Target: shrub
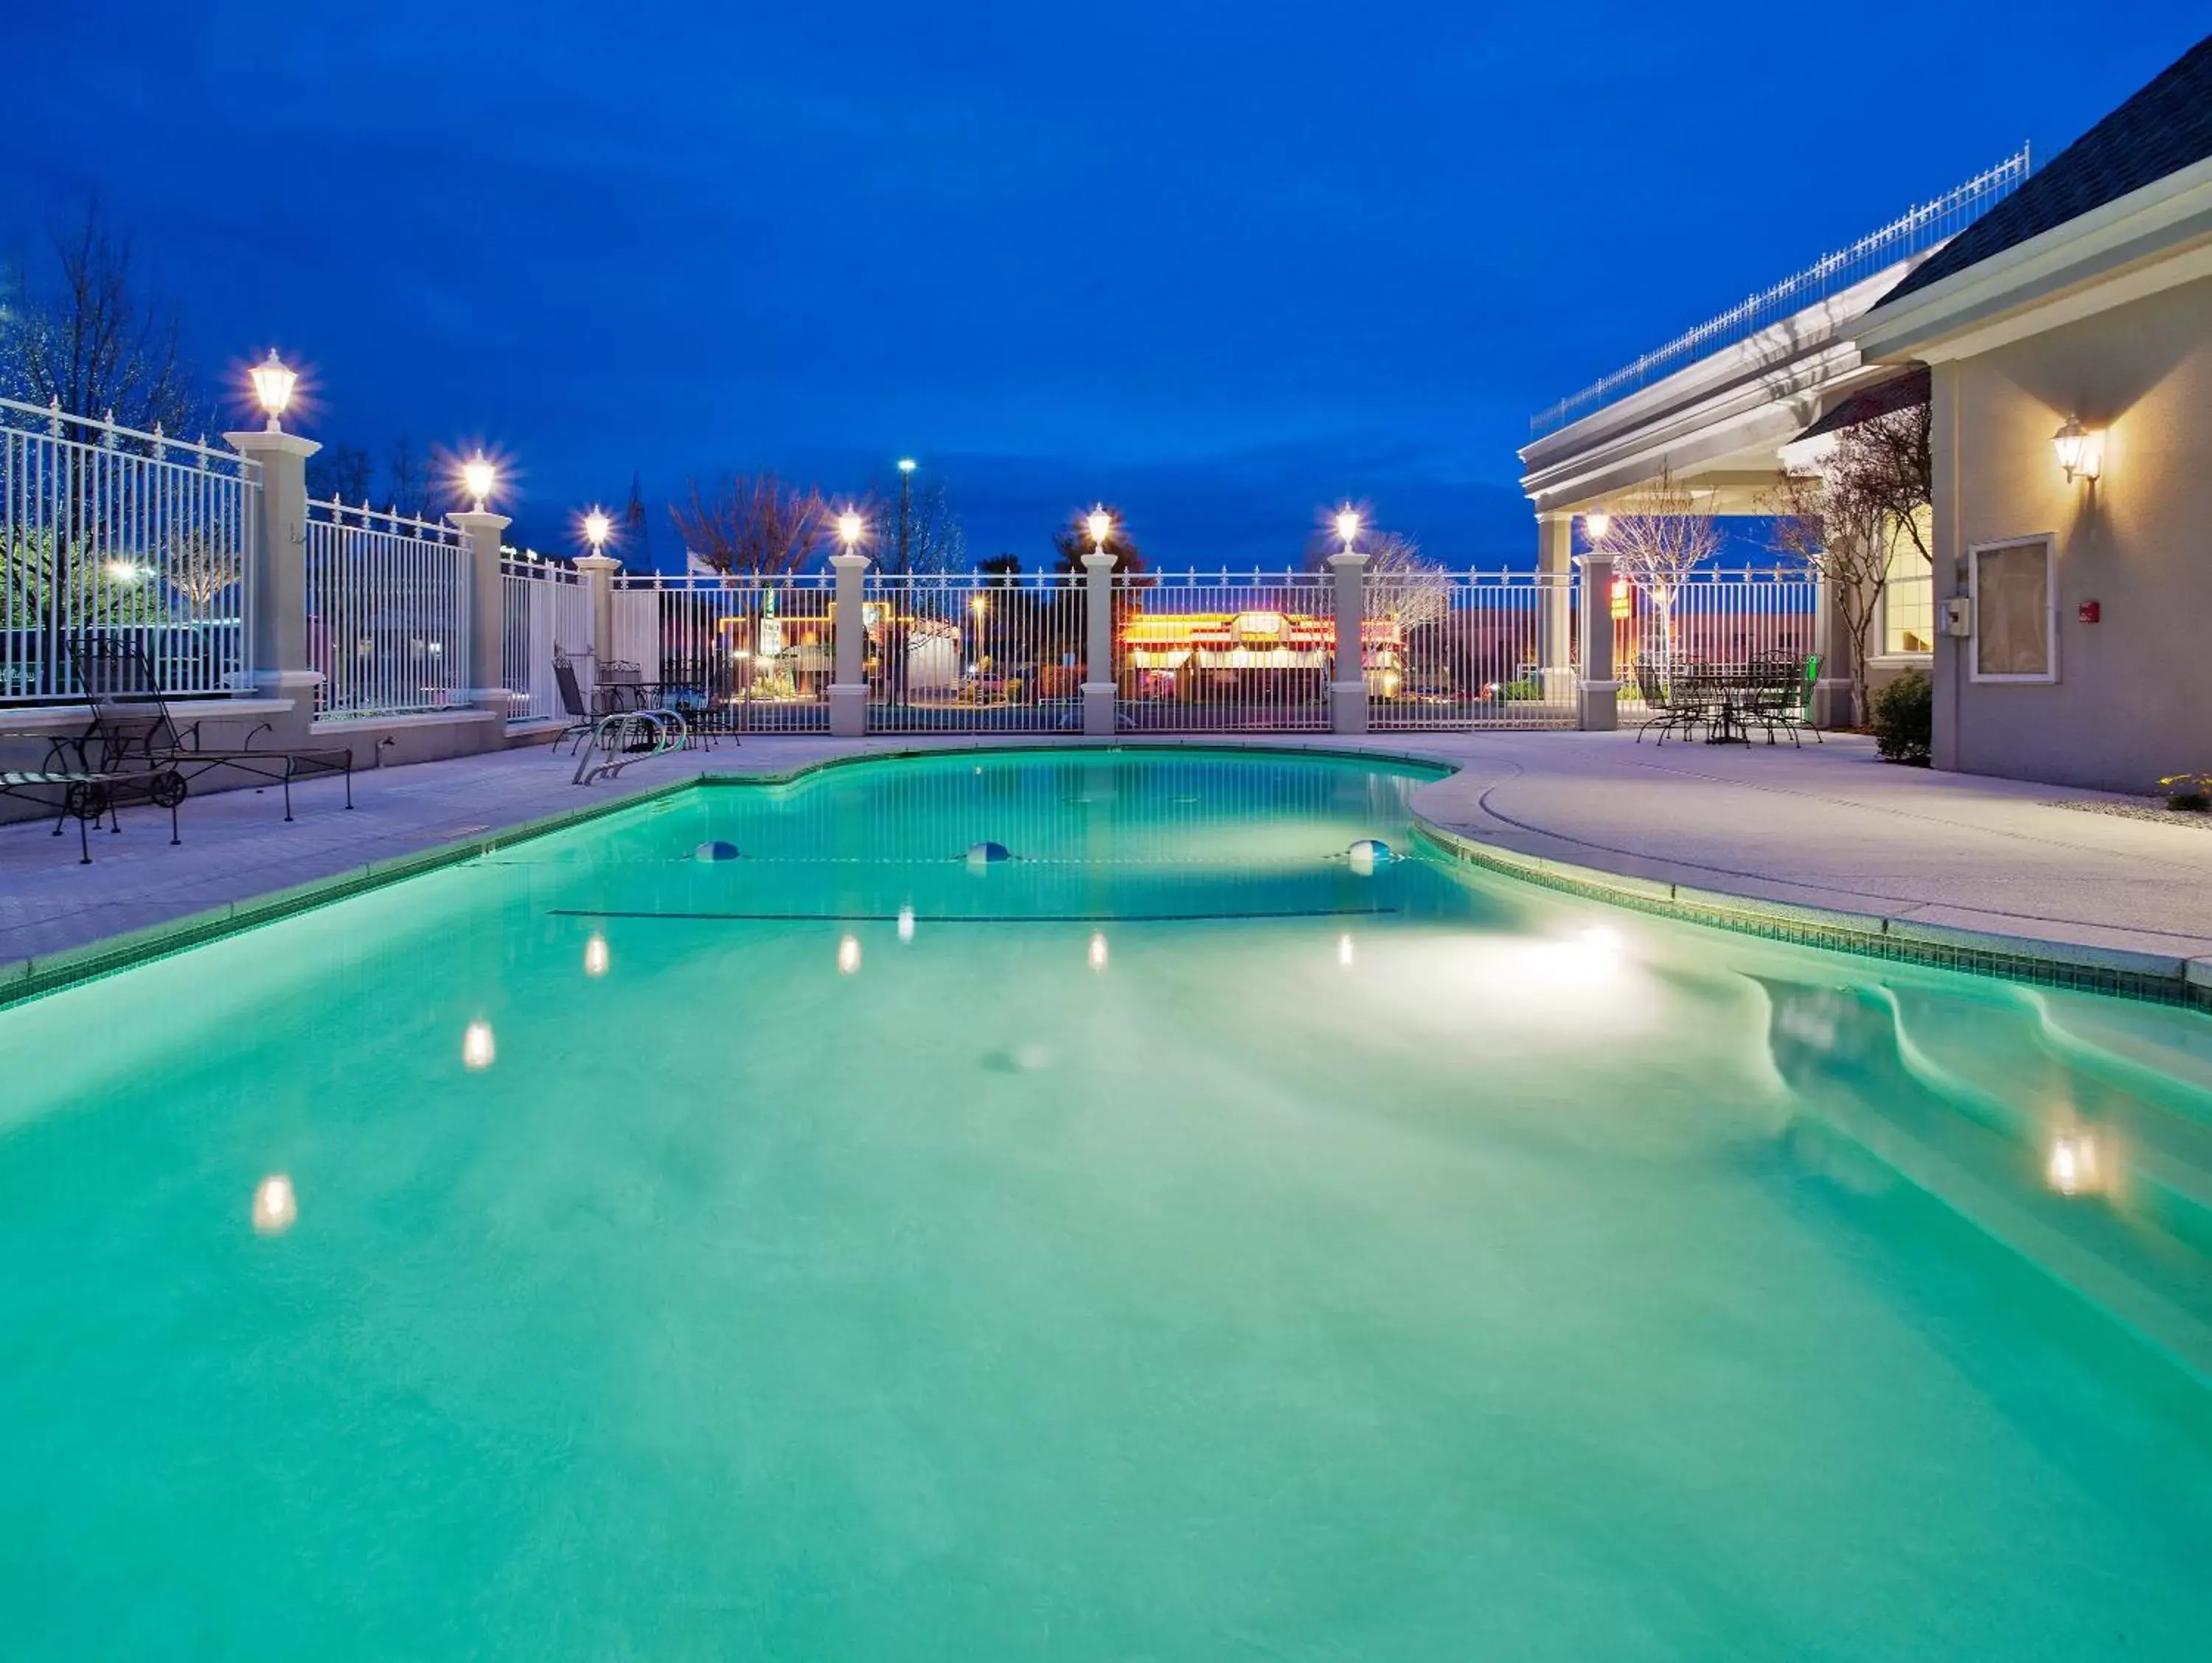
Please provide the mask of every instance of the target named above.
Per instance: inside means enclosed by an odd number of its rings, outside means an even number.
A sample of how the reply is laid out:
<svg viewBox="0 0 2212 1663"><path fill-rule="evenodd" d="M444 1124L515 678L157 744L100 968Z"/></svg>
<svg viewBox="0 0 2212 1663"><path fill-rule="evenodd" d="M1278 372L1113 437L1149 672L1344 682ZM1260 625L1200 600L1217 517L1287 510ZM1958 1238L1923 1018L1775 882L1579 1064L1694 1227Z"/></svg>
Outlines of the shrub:
<svg viewBox="0 0 2212 1663"><path fill-rule="evenodd" d="M2166 795L2168 806L2177 810L2202 812L2212 808L2212 775L2191 773L2166 776L2158 782Z"/></svg>
<svg viewBox="0 0 2212 1663"><path fill-rule="evenodd" d="M1924 671L1911 670L1874 694L1871 716L1880 755L1887 761L1910 765L1926 766L1929 763L1932 742L1932 683Z"/></svg>

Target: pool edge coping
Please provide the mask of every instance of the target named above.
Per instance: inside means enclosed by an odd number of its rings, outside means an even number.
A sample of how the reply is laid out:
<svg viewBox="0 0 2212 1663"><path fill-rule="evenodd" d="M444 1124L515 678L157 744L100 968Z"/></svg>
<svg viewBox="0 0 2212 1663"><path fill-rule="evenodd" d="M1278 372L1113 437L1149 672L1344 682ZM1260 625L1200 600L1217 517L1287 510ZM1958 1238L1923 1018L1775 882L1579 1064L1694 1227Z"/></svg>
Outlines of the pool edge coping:
<svg viewBox="0 0 2212 1663"><path fill-rule="evenodd" d="M2199 979L2199 962L2178 955L2164 955L1912 920L1876 913L1772 901L1659 878L1639 877L1509 848L1414 812L1414 834L1448 859L1550 889L1643 913L1768 939L2039 986L2109 994L2152 1003L2212 1011L2212 987Z"/></svg>

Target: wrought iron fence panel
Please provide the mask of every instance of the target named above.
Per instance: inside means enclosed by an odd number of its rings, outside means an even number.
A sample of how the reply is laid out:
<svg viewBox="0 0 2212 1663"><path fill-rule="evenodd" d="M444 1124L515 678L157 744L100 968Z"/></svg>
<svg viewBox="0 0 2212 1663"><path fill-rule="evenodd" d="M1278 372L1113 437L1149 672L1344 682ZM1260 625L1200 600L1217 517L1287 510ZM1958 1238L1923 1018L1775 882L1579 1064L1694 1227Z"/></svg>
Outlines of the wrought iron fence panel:
<svg viewBox="0 0 2212 1663"><path fill-rule="evenodd" d="M1614 658L1622 703L1640 707L1644 701L1639 667L1646 667L1662 682L1674 665L1737 666L1769 656L1810 657L1814 651L1819 581L1807 567L1694 572L1677 585L1631 586L1626 599L1627 616L1614 618Z"/></svg>
<svg viewBox="0 0 2212 1663"><path fill-rule="evenodd" d="M1328 689L1336 633L1333 579L1324 573L1121 573L1113 577L1113 659L1118 727L1123 731L1325 731L1330 725Z"/></svg>
<svg viewBox="0 0 2212 1663"><path fill-rule="evenodd" d="M828 692L834 669L833 612L834 580L829 574L647 575L617 580L613 602L613 660L599 668L603 687L634 674L652 695L710 725L743 731L817 731L828 728Z"/></svg>
<svg viewBox="0 0 2212 1663"><path fill-rule="evenodd" d="M0 400L0 704L61 702L75 699L65 643L85 630L134 635L152 658L166 691L187 697L241 691L248 685L252 572L260 482L259 464L236 453L9 400Z"/></svg>
<svg viewBox="0 0 2212 1663"><path fill-rule="evenodd" d="M1577 718L1573 659L1574 578L1529 573L1385 572L1369 573L1362 630L1362 674L1367 687L1370 727L1382 729L1569 726Z"/></svg>
<svg viewBox="0 0 2212 1663"><path fill-rule="evenodd" d="M582 574L565 564L523 558L501 560L502 629L501 634L502 682L513 701L509 720L543 719L563 714L554 667L556 657L578 658L588 655L593 644L590 589Z"/></svg>
<svg viewBox="0 0 2212 1663"><path fill-rule="evenodd" d="M322 675L315 699L319 716L359 717L434 711L465 703L471 604L471 550L457 529L408 516L320 501L310 501L305 537L307 653L312 666Z"/></svg>
<svg viewBox="0 0 2212 1663"><path fill-rule="evenodd" d="M869 690L869 726L878 731L1081 731L1085 584L1080 574L986 573L899 574L871 573L864 588L864 670Z"/></svg>

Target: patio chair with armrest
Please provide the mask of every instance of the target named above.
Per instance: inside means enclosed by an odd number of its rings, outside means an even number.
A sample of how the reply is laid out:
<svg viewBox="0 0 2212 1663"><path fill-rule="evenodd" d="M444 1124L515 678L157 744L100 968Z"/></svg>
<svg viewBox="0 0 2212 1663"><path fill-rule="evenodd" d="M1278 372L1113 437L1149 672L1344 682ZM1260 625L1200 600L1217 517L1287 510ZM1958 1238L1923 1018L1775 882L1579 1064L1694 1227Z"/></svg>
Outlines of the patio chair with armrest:
<svg viewBox="0 0 2212 1663"><path fill-rule="evenodd" d="M265 722L251 731L244 747L213 749L202 746L197 722L180 726L173 719L153 663L141 644L124 637L89 631L67 643L71 663L91 712L91 724L78 743L80 756L89 762L91 749L98 747L97 772L122 774L137 771L174 773L188 781L226 767L282 788L285 822L292 822L291 785L295 780L337 774L345 780L345 808L351 810L351 747L254 747L253 738L270 730Z"/></svg>
<svg viewBox="0 0 2212 1663"><path fill-rule="evenodd" d="M1762 656L1747 666L1741 698L1741 716L1747 726L1757 723L1765 732L1769 744L1775 743L1777 729L1790 733L1793 743L1802 749L1802 731L1814 731L1817 743L1825 743L1808 718L1812 683L1819 659L1802 659L1793 654L1779 653Z"/></svg>

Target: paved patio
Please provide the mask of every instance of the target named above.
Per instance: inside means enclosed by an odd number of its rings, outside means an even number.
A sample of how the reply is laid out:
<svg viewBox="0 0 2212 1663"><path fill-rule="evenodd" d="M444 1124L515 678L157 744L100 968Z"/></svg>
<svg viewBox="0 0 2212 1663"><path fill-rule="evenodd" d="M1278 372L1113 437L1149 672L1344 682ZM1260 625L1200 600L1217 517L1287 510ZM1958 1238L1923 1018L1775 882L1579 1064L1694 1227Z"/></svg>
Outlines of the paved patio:
<svg viewBox="0 0 2212 1663"><path fill-rule="evenodd" d="M1634 743L1627 733L1489 732L1181 741L1378 750L1446 761L1460 772L1421 791L1416 806L1437 826L1506 853L1711 894L2008 938L2045 956L2212 980L2212 832L2053 807L2093 792L1882 766L1865 742L1842 737L1805 749ZM56 840L40 825L0 826L0 982L94 944L370 869L599 802L618 801L705 772L781 775L841 755L1027 743L1012 736L754 737L738 747L642 762L610 785L571 786L569 765L537 748L359 775L351 814L330 781L295 788L298 820L286 825L275 796L238 791L188 803L182 847L167 847L164 816L126 812L121 835L100 835L92 866L78 865L75 833Z"/></svg>

